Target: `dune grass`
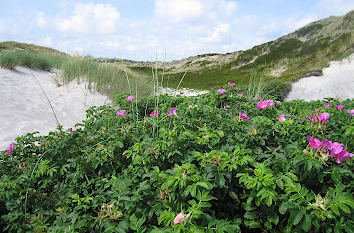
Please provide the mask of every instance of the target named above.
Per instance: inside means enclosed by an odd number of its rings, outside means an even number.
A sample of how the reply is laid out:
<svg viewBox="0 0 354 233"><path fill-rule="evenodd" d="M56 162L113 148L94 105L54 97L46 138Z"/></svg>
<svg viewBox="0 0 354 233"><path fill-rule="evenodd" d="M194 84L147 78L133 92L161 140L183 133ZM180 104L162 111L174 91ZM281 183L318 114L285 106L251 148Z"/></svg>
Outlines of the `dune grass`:
<svg viewBox="0 0 354 233"><path fill-rule="evenodd" d="M99 63L97 60L89 58L73 57L65 55L42 53L18 49L12 50L3 50L0 54L0 67L8 69L14 70L16 66L23 66L31 68L35 68L49 71L54 68L60 70L60 71L54 81L58 86L68 83L76 79L79 82L85 82L89 90L94 91L94 90L106 95L111 98L120 93L138 93L138 97L149 96L152 92L152 84L148 82L131 77L123 71L116 67L110 64Z"/></svg>
<svg viewBox="0 0 354 233"><path fill-rule="evenodd" d="M152 87L151 83L150 83L130 77L125 72L110 64L100 63L93 59L81 58L73 58L65 60L60 68L61 70L61 76L63 83L69 83L75 79L79 82L86 82L89 89L93 90L97 90L98 92L107 94L109 97L113 97L117 94L122 93L130 93L130 94L138 92L138 97L141 97L150 95L152 91Z"/></svg>
<svg viewBox="0 0 354 233"><path fill-rule="evenodd" d="M36 68L44 70L49 70L52 68L59 68L65 58L66 57L59 55L54 55L39 53L31 52L24 50L11 50L9 51L4 51L0 53L0 67L8 69L13 69L17 66L23 66L31 68Z"/></svg>

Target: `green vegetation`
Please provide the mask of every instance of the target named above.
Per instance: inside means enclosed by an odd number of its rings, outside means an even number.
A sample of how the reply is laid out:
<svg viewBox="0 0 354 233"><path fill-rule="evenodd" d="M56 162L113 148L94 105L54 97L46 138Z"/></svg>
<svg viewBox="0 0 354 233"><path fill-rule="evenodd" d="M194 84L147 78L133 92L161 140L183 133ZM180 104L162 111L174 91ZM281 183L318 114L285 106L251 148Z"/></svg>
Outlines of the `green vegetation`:
<svg viewBox="0 0 354 233"><path fill-rule="evenodd" d="M119 95L115 98L117 106L91 107L87 112L87 119L76 126L76 131L59 127L47 136L36 136L35 132L17 138L11 149L0 152L0 228L8 232L186 232L276 232L352 232L354 225L352 214L354 206L353 195L353 157L339 163L335 149L315 149L309 144L310 136L320 140L322 146L326 139L340 143L349 152L353 152L354 119L346 110L354 107L353 100L340 101L333 99L325 100L332 103L333 107L325 107L322 101L308 102L299 101L285 102L262 109L256 108L258 101L247 96L239 97L238 92L246 93L246 89L238 90L225 85L226 95L220 95L215 91L197 98L160 96L158 106L154 97L144 98L135 103L126 101L127 94ZM307 118L317 113L328 112L330 117L324 122L312 122ZM159 111L159 117L148 117L151 111ZM334 105L345 105L345 111L336 110ZM246 113L250 120L242 120L239 112ZM117 116L117 110L126 110L126 116ZM176 108L176 115L166 115L172 108ZM279 121L281 114L289 114L284 121ZM269 96L261 96L266 100Z"/></svg>
<svg viewBox="0 0 354 233"><path fill-rule="evenodd" d="M6 50L1 52L0 53L0 67L8 69L13 69L17 66L24 66L32 68L36 68L44 70L49 70L52 68L58 68L65 58L64 56L30 52L25 50L12 50L10 51Z"/></svg>
<svg viewBox="0 0 354 233"><path fill-rule="evenodd" d="M105 93L112 98L119 93L123 93L129 91L134 95L138 94L138 97L149 96L152 92L152 84L144 81L133 78L129 78L124 71L120 70L113 65L109 64L100 63L93 59L81 58L73 58L65 60L60 68L61 72L61 79L64 83L68 83L76 79L78 83L81 81L85 81L90 89L94 89L101 93Z"/></svg>
<svg viewBox="0 0 354 233"><path fill-rule="evenodd" d="M7 41L5 42L0 42L0 52L3 50L12 50L16 49L25 50L31 52L35 52L51 54L63 55L67 55L66 54L57 50L47 47L24 43L12 41Z"/></svg>
<svg viewBox="0 0 354 233"><path fill-rule="evenodd" d="M316 33L316 31L317 31L323 28L323 25L321 24L311 24L313 25L306 26L294 32L296 34L300 37L302 37L312 35Z"/></svg>
<svg viewBox="0 0 354 233"><path fill-rule="evenodd" d="M59 69L61 74L56 77L55 81L57 85L67 84L75 79L79 82L81 81L85 82L90 89L107 95L111 98L120 93L130 91L135 94L137 93L138 97L149 96L152 92L152 84L146 81L137 79L130 76L115 66L110 64L99 63L96 59L90 58L73 57L57 53L46 53L51 50L42 49L46 47L37 47L33 45L25 45L20 42L20 47L30 48L25 50L17 48L13 48L12 50L0 50L0 67L8 69L15 69L15 66L23 66L31 68L36 68L44 70ZM5 41L2 45L9 45ZM12 48L10 45L5 48ZM9 43L14 46L17 44Z"/></svg>

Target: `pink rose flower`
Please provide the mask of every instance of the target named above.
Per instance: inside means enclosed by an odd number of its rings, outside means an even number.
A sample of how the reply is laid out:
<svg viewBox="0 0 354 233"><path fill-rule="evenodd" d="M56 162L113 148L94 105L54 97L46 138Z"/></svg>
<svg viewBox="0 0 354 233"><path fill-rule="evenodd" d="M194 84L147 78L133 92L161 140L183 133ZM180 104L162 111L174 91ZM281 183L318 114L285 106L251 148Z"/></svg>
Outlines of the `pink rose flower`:
<svg viewBox="0 0 354 233"><path fill-rule="evenodd" d="M322 145L322 142L318 139L314 138L311 136L307 136L307 137L310 142L310 146L315 149L320 149Z"/></svg>
<svg viewBox="0 0 354 233"><path fill-rule="evenodd" d="M331 107L333 105L330 103L325 103L324 106L327 107Z"/></svg>
<svg viewBox="0 0 354 233"><path fill-rule="evenodd" d="M129 96L125 99L130 102L134 100L136 98L133 96Z"/></svg>
<svg viewBox="0 0 354 233"><path fill-rule="evenodd" d="M126 115L126 110L121 110L116 113L118 116L125 117Z"/></svg>
<svg viewBox="0 0 354 233"><path fill-rule="evenodd" d="M8 155L12 153L12 151L16 149L18 146L14 144L16 143L14 142L10 144L7 148L8 151L4 153L7 154L8 154Z"/></svg>
<svg viewBox="0 0 354 233"><path fill-rule="evenodd" d="M284 115L286 114L281 114L278 120L280 122L288 120L284 117L287 116L291 116L288 114Z"/></svg>
<svg viewBox="0 0 354 233"><path fill-rule="evenodd" d="M330 115L330 114L326 112L325 113L321 113L319 117L318 118L319 123L320 122L324 122L325 123L328 119L329 121Z"/></svg>
<svg viewBox="0 0 354 233"><path fill-rule="evenodd" d="M228 82L228 85L233 86L231 87L235 88L236 84L231 82Z"/></svg>
<svg viewBox="0 0 354 233"><path fill-rule="evenodd" d="M176 111L177 109L178 108L173 108L168 111L168 116L177 115Z"/></svg>
<svg viewBox="0 0 354 233"><path fill-rule="evenodd" d="M226 90L224 89L218 89L217 93L225 95L226 94Z"/></svg>
<svg viewBox="0 0 354 233"><path fill-rule="evenodd" d="M337 105L335 106L336 110L344 110L345 108L345 106L343 105Z"/></svg>
<svg viewBox="0 0 354 233"><path fill-rule="evenodd" d="M239 114L239 118L243 120L250 120L250 118L244 113L240 112Z"/></svg>
<svg viewBox="0 0 354 233"><path fill-rule="evenodd" d="M274 106L274 104L273 100L265 100L267 101L262 101L258 102L257 107L257 108L262 109L272 106Z"/></svg>
<svg viewBox="0 0 354 233"><path fill-rule="evenodd" d="M186 217L183 213L184 212L180 212L175 218L173 222L173 224L178 224L182 222Z"/></svg>
<svg viewBox="0 0 354 233"><path fill-rule="evenodd" d="M155 117L153 116L158 117L159 114L158 111L153 111L152 113L151 111L150 117Z"/></svg>
<svg viewBox="0 0 354 233"><path fill-rule="evenodd" d="M353 116L354 116L354 109L350 110L348 110L347 113L348 113Z"/></svg>

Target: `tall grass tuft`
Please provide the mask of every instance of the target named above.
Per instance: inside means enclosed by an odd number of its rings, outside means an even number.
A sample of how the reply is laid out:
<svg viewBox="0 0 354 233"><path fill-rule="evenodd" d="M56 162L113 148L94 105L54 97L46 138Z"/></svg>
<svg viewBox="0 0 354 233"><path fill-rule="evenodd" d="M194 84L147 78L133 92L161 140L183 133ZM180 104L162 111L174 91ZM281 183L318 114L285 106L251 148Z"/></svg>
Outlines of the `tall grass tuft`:
<svg viewBox="0 0 354 233"><path fill-rule="evenodd" d="M23 66L32 68L36 68L44 70L49 70L55 67L59 67L65 58L64 56L46 54L31 52L23 50L10 50L8 51L4 51L0 53L0 67L8 69L13 69L17 66Z"/></svg>
<svg viewBox="0 0 354 233"><path fill-rule="evenodd" d="M85 82L89 90L95 90L101 93L107 94L109 97L113 97L117 94L122 93L131 93L130 87L137 87L138 91L140 97L150 95L152 91L152 87L150 83L140 80L132 78L130 79L127 78L125 72L110 64L100 63L93 59L83 58L71 58L65 60L60 68L61 70L61 77L64 84L68 83L76 79L78 83L81 82Z"/></svg>

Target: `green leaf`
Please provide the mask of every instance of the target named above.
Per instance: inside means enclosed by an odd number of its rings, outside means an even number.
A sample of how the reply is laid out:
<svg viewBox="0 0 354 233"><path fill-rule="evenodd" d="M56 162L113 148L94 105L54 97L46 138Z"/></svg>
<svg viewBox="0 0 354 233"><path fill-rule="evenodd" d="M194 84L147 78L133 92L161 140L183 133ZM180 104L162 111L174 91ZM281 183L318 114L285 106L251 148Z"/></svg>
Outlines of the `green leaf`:
<svg viewBox="0 0 354 233"><path fill-rule="evenodd" d="M272 204L272 200L271 196L268 196L265 202L268 207L270 207Z"/></svg>
<svg viewBox="0 0 354 233"><path fill-rule="evenodd" d="M223 175L217 174L216 177L216 182L217 186L221 188L225 186L225 179Z"/></svg>
<svg viewBox="0 0 354 233"><path fill-rule="evenodd" d="M289 199L289 201L295 201L300 198L302 198L302 196L298 193L296 193L292 195Z"/></svg>
<svg viewBox="0 0 354 233"><path fill-rule="evenodd" d="M278 178L276 182L277 184L280 188L281 189L283 190L284 188L284 184L282 180L279 179Z"/></svg>
<svg viewBox="0 0 354 233"><path fill-rule="evenodd" d="M280 204L279 209L279 211L281 214L285 214L288 209L296 207L294 203L286 201L287 202L282 202L284 203Z"/></svg>
<svg viewBox="0 0 354 233"><path fill-rule="evenodd" d="M264 224L264 226L268 229L272 229L272 224L268 221L267 220Z"/></svg>
<svg viewBox="0 0 354 233"><path fill-rule="evenodd" d="M308 232L311 228L311 219L310 215L306 215L305 214L304 219L302 226L302 229L306 232Z"/></svg>
<svg viewBox="0 0 354 233"><path fill-rule="evenodd" d="M338 172L332 172L331 175L332 178L335 183L342 183L341 177L340 176Z"/></svg>
<svg viewBox="0 0 354 233"><path fill-rule="evenodd" d="M238 200L238 197L236 193L232 191L230 191L229 194L230 197L235 200Z"/></svg>
<svg viewBox="0 0 354 233"><path fill-rule="evenodd" d="M340 212L339 211L338 206L335 205L331 207L332 210L334 214L337 214L335 215L340 216Z"/></svg>
<svg viewBox="0 0 354 233"><path fill-rule="evenodd" d="M350 214L351 212L350 208L344 204L342 203L338 203L339 208L343 210L345 213Z"/></svg>
<svg viewBox="0 0 354 233"><path fill-rule="evenodd" d="M258 219L258 213L255 211L251 211L253 212L247 212L244 214L244 218L249 219Z"/></svg>
<svg viewBox="0 0 354 233"><path fill-rule="evenodd" d="M279 216L273 212L274 214L272 216L268 217L268 220L272 223L276 225L279 223Z"/></svg>
<svg viewBox="0 0 354 233"><path fill-rule="evenodd" d="M204 182L197 182L196 185L203 187L208 190L210 190L210 183Z"/></svg>
<svg viewBox="0 0 354 233"><path fill-rule="evenodd" d="M290 214L289 223L293 225L297 225L301 220L303 216L306 212L306 208L302 208L299 210L294 210L290 211Z"/></svg>
<svg viewBox="0 0 354 233"><path fill-rule="evenodd" d="M212 206L213 205L207 202L200 202L199 205L199 207L201 207L204 208L202 207L208 208Z"/></svg>
<svg viewBox="0 0 354 233"><path fill-rule="evenodd" d="M138 226L137 228L137 219L135 215L136 214L134 214L130 216L130 228L133 230L137 230Z"/></svg>
<svg viewBox="0 0 354 233"><path fill-rule="evenodd" d="M288 172L287 175L288 176L294 181L298 181L298 177L294 174L290 172Z"/></svg>

